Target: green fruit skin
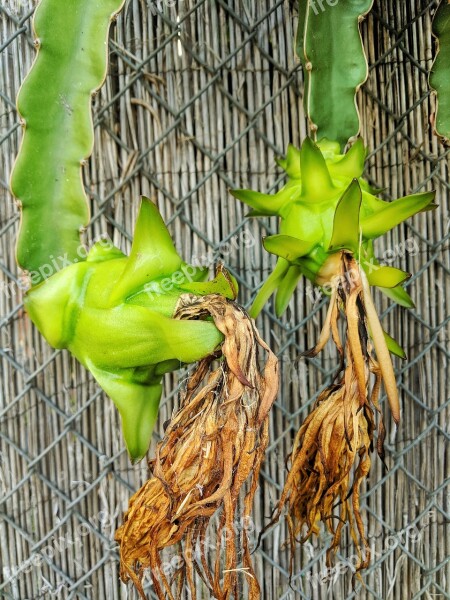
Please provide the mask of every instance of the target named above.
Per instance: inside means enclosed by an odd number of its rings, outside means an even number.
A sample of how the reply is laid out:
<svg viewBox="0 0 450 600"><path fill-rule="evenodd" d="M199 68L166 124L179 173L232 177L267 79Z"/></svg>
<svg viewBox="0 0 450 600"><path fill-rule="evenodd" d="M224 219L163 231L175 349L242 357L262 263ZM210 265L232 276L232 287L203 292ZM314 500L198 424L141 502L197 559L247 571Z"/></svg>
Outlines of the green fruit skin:
<svg viewBox="0 0 450 600"><path fill-rule="evenodd" d="M339 250L347 250L355 256L373 284L380 285L380 273L372 278L372 274L381 268L374 251L373 240L418 212L433 208L434 192L415 194L389 203L376 197L375 192L362 177L366 152L362 140L358 140L346 154L340 154L340 143L322 139L317 145L310 139L306 138L301 149L289 146L286 159L278 161L289 177L285 186L273 196L247 190L234 190L232 194L252 208L249 216L276 215L280 217L279 234L265 239L264 243L267 249L280 257L276 269L263 286L250 312L255 317L260 311L271 294L275 292L282 297L276 304L276 311L279 316L283 313L295 288L292 281L295 275L298 279L303 275L316 285L323 285L323 272L329 257ZM398 274L390 270L383 270L385 284L379 288L403 306L413 306L412 300L399 283ZM401 281L408 277L405 273Z"/></svg>
<svg viewBox="0 0 450 600"><path fill-rule="evenodd" d="M115 403L122 417L123 433L132 460L138 460L146 454L157 415L162 388L161 379L164 373L177 369L184 363L195 362L214 352L224 340L212 321L181 321L172 317L180 295L189 293L197 295L218 294L234 300L237 287L236 282L220 273L211 281L205 281L208 270L186 264L178 255L156 207L149 199L144 199L141 206L130 256L126 256L111 244L97 242L87 256L87 260L67 266L30 290L25 296L25 308L40 331L53 347L67 349L87 368Z"/></svg>

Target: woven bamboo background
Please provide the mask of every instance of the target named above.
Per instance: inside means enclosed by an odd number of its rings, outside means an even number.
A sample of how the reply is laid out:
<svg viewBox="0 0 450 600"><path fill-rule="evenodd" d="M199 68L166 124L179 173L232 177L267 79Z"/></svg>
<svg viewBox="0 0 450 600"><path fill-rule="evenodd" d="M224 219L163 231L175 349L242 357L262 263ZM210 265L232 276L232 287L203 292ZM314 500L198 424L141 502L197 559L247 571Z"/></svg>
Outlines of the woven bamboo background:
<svg viewBox="0 0 450 600"><path fill-rule="evenodd" d="M111 31L109 77L94 101L95 150L84 175L93 213L89 238L106 233L121 247L128 250L140 193L155 198L186 261L222 259L240 282L242 302L248 304L274 260L261 250L260 236L276 226L272 220L260 225L244 218L245 210L228 193L229 187L250 187L273 192L284 183L274 160L292 142L298 145L308 131L302 106L302 73L293 48L297 17L296 2L282 0L129 0ZM367 176L390 199L421 190L437 189L438 211L414 217L379 244L378 255L415 274L408 285L417 307L407 312L376 296L385 326L407 349L408 360L395 362L403 407L403 420L396 436L388 420L388 473L376 459L362 503L374 559L353 592L345 561L355 550L345 539L335 562L342 567L332 581L323 579L326 537L299 550L290 588L285 528L279 525L267 533L255 559L265 599L329 599L361 598L387 600L450 598L449 534L449 420L448 379L450 294L449 259L449 155L431 134L430 117L434 111L426 80L434 51L430 25L437 2L375 0L374 10L362 27L370 68L370 77L359 97L365 140L369 149ZM14 243L20 218L8 189L9 175L22 133L13 101L34 56L31 22L32 0L1 0L0 13L0 597L22 600L43 598L84 599L136 599L136 593L118 582L118 552L112 536L131 493L147 478L145 463L132 468L125 452L117 412L93 380L67 353L50 349L30 323L22 309L21 284L14 260ZM271 440L255 508L255 526L258 531L272 509L285 476L284 463L294 432L334 370L331 350L308 362L298 356L317 336L325 307L301 286L284 319L277 319L270 304L257 323L282 361L282 387L271 419ZM167 379L156 441L176 401L176 378Z"/></svg>

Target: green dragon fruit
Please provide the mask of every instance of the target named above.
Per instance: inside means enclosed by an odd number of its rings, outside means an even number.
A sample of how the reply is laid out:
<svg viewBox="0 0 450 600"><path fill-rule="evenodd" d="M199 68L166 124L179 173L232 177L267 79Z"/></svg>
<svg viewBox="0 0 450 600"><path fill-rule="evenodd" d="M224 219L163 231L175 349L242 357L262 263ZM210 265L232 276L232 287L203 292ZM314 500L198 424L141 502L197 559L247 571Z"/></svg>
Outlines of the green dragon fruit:
<svg viewBox="0 0 450 600"><path fill-rule="evenodd" d="M339 251L346 250L352 254L366 273L369 283L378 287L399 304L406 307L413 307L413 301L401 285L410 275L394 267L380 265L374 251L373 240L382 235L416 213L434 208L434 192L425 192L404 197L392 202L383 201L376 196L377 191L362 177L366 153L362 140L358 140L346 154L341 154L339 143L323 139L317 144L307 137L300 150L290 144L285 159L278 161L290 179L281 190L272 195L249 190L234 190L231 194L252 208L248 216L254 217L271 216L280 216L279 234L266 237L263 242L266 249L279 257L275 269L259 291L250 311L253 317L257 316L271 295L276 291L275 308L278 317L285 311L301 276L305 276L316 285L326 287L336 274L335 267Z"/></svg>
<svg viewBox="0 0 450 600"><path fill-rule="evenodd" d="M131 458L138 461L147 451L157 415L162 388L161 380L164 373L178 369L182 363L196 362L216 350L224 338L212 322L179 320L172 318L180 296L184 294L200 295L219 294L230 299L236 297L237 287L235 280L222 270L213 281L205 281L209 269L189 265L180 258L156 206L144 197L139 214L130 256L126 256L116 247L99 242L92 247L85 261L73 263L32 288L25 297L26 310L39 330L53 347L68 349L91 373L117 406L122 418L123 433Z"/></svg>

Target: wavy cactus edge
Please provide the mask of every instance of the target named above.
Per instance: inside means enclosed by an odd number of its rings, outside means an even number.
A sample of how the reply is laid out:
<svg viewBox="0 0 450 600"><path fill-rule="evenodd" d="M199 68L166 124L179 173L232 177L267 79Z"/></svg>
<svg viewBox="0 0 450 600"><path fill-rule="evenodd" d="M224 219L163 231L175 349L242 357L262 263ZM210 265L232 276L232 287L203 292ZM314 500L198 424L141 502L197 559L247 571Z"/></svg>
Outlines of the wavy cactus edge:
<svg viewBox="0 0 450 600"><path fill-rule="evenodd" d="M342 149L351 140L356 139L360 132L360 119L356 96L357 92L368 78L368 65L359 24L370 11L374 0L360 0L352 3L342 0L332 5L324 6L310 0L299 0L299 21L296 44L296 50L302 64L305 82L304 105L310 124L310 130L316 140L324 138L338 141ZM343 36L339 46L339 60L330 60L332 43L337 35Z"/></svg>
<svg viewBox="0 0 450 600"><path fill-rule="evenodd" d="M108 54L107 40L111 22L123 6L125 0L85 0L75 3L62 3L57 0L42 0L37 7L33 19L33 28L37 52L31 68L20 88L17 98L17 107L24 131L11 178L11 190L21 210L21 221L16 247L17 263L33 277L33 284L47 278L42 268L61 256L70 261L79 261L80 236L89 221L89 206L83 185L82 166L92 153L94 141L91 98L102 85L107 74Z"/></svg>
<svg viewBox="0 0 450 600"><path fill-rule="evenodd" d="M434 133L444 145L450 145L450 2L447 0L442 0L434 16L432 26L432 32L436 40L437 48L436 55L429 74L429 85L435 94L436 111L433 126Z"/></svg>

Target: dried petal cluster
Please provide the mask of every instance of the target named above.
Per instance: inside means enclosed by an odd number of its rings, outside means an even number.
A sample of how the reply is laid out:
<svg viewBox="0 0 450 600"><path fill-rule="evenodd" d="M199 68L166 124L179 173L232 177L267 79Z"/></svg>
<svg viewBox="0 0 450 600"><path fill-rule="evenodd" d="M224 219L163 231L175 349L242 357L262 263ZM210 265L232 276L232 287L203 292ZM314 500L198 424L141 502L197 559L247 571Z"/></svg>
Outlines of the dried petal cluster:
<svg viewBox="0 0 450 600"><path fill-rule="evenodd" d="M289 460L290 470L280 499L275 511L271 524L278 520L286 506L291 545L291 573L293 564L293 553L296 540L304 541L319 531L321 521L334 538L326 556L330 564L332 552L339 544L342 532L347 522L359 556L358 570L366 567L371 559L360 511L360 485L369 472L376 427L375 413L379 413L377 443L378 453L383 460L384 427L378 403L381 381L385 383L395 420L399 420L398 397L388 352L389 365L383 364L383 368L378 364L374 351L373 338L381 353L379 333L381 326L374 319L369 289L364 280L364 275L351 255L343 252L340 256L340 271L334 282L331 300L325 324L317 345L306 354L312 356L320 352L331 335L341 355L341 367L334 382L321 393L312 411L297 433ZM344 345L339 332L338 318L343 312L346 337Z"/></svg>
<svg viewBox="0 0 450 600"><path fill-rule="evenodd" d="M261 464L268 441L268 412L275 398L278 386L277 359L260 337L251 319L237 304L218 295L195 297L187 294L181 297L175 317L182 319L197 319L210 315L225 338L222 348L223 357L218 368L213 368L214 356L202 360L188 382L178 410L168 424L163 440L157 446L155 459L150 462L152 477L131 499L123 524L116 533L121 555L121 576L124 581L133 580L142 597L146 598L141 581L145 569L149 567L155 591L159 598L179 598L186 583L193 599L197 597L195 573L201 576L212 598L260 598L259 586L254 573L250 557L249 543L245 527L238 536L234 534L235 519L249 519ZM175 545L182 564L171 580L164 571L161 560L162 549ZM219 514L219 526L216 535L216 550L207 554L205 542L209 523L215 514ZM259 358L261 348L264 352L264 371L260 371ZM245 583L248 591L243 595L242 587ZM242 566L237 558L242 553Z"/></svg>

